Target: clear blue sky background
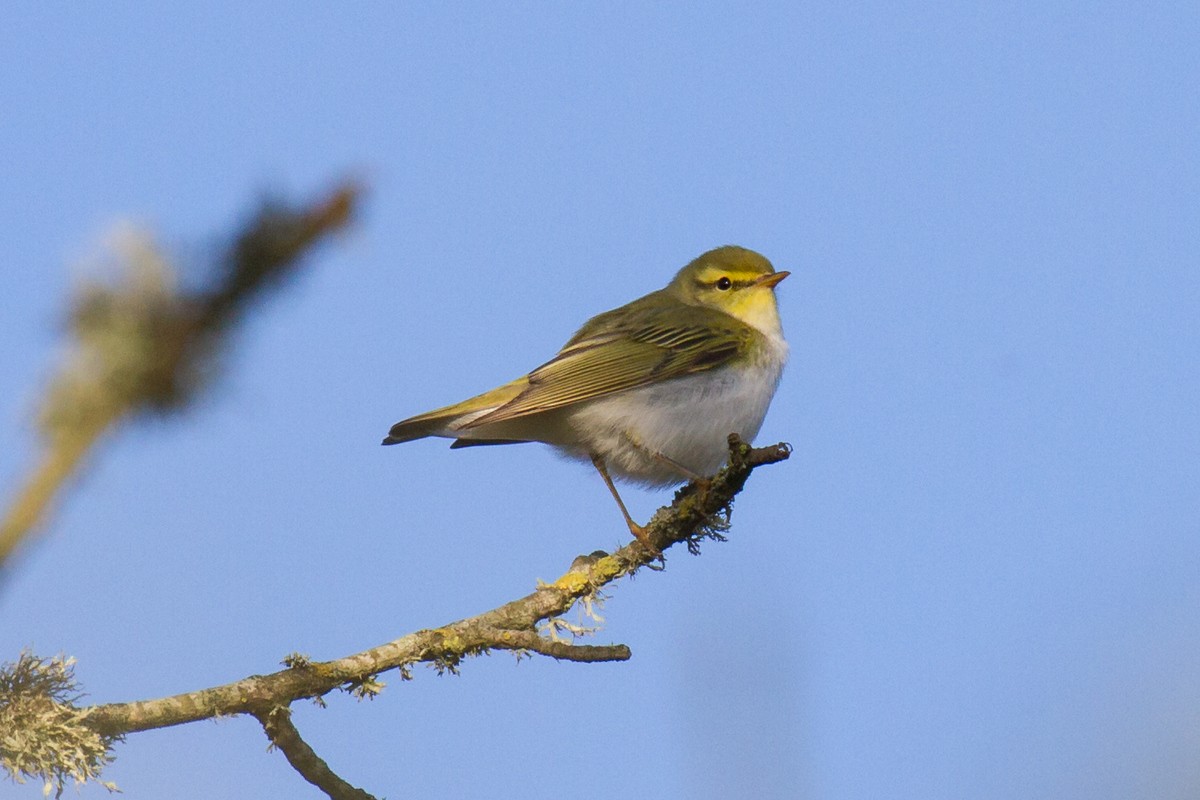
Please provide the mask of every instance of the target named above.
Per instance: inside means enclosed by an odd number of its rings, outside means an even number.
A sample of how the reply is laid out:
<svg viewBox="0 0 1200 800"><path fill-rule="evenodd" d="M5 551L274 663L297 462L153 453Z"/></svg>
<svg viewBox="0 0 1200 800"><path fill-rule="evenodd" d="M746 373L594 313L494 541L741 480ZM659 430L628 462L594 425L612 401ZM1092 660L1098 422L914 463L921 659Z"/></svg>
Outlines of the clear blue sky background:
<svg viewBox="0 0 1200 800"><path fill-rule="evenodd" d="M630 643L631 663L589 666L489 656L446 678L423 668L370 704L335 695L326 711L299 705L296 721L325 758L353 782L388 797L1190 798L1200 793L1200 18L1195 3L692 4L674 12L630 4L311 7L243 2L228 5L34 4L7 11L0 35L0 193L4 262L0 275L0 485L11 487L33 450L32 408L57 352L66 294L116 222L134 219L185 252L210 243L270 192L310 198L346 174L366 177L372 190L362 221L244 331L219 391L183 421L142 425L110 441L0 597L0 658L24 648L73 654L92 701L119 701L185 691L271 670L291 650L327 659L496 606L559 574L577 554L622 543L626 530L597 476L536 446L451 452L439 440L380 449L392 421L508 380L543 361L589 316L657 288L698 252L730 241L758 249L795 275L779 289L793 356L760 439L795 444L791 462L759 472L738 502L731 539L618 587L598 640ZM132 798L315 797L246 718L131 736L108 775ZM629 491L639 517L670 495ZM0 785L0 796L40 798L40 787Z"/></svg>

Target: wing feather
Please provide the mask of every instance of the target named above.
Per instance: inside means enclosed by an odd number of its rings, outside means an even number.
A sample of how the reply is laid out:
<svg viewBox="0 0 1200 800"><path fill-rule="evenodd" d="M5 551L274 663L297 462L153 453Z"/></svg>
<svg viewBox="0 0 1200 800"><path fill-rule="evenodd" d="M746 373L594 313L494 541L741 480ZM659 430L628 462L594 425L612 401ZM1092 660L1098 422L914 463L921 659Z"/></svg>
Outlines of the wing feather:
<svg viewBox="0 0 1200 800"><path fill-rule="evenodd" d="M513 399L463 427L474 428L556 409L618 392L715 368L727 363L753 346L757 331L724 313L703 307L670 305L653 307L624 321L608 319L598 326L605 314L584 326L553 359L529 374L527 386Z"/></svg>

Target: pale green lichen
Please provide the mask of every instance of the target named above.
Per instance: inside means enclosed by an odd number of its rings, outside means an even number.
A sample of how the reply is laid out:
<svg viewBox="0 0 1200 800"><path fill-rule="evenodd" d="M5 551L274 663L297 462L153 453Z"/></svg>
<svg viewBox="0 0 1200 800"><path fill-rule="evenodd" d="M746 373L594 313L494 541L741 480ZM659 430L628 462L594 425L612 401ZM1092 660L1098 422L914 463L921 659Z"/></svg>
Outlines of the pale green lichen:
<svg viewBox="0 0 1200 800"><path fill-rule="evenodd" d="M369 699L373 699L383 691L386 686L386 682L380 681L375 675L370 675L346 685L342 688L358 700Z"/></svg>
<svg viewBox="0 0 1200 800"><path fill-rule="evenodd" d="M115 784L100 779L101 770L112 761L111 747L116 738L104 736L84 724L84 719L74 706L80 695L73 673L74 659L61 656L42 658L23 651L15 662L0 665L0 763L10 779L19 784L31 777L43 781L45 795L53 791L59 797L69 779L79 786L93 780L111 791L117 791Z"/></svg>
<svg viewBox="0 0 1200 800"><path fill-rule="evenodd" d="M548 586L566 591L578 597L571 608L579 608L579 622L572 622L565 619L566 612L542 620L538 626L539 633L557 643L593 635L603 628L604 619L598 612L606 598L600 591L600 587L629 570L628 566L618 558L605 554L592 557L580 557L570 571Z"/></svg>
<svg viewBox="0 0 1200 800"><path fill-rule="evenodd" d="M285 666L292 669L299 669L312 667L313 663L310 657L304 654L298 652L294 652L285 656L281 663Z"/></svg>

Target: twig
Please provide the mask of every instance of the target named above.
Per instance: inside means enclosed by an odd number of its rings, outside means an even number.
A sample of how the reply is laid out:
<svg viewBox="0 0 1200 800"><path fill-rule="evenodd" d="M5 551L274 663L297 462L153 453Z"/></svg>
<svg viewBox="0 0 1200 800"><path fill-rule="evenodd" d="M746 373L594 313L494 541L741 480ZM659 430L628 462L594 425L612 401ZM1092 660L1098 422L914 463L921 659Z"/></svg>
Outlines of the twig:
<svg viewBox="0 0 1200 800"><path fill-rule="evenodd" d="M377 800L374 796L350 784L335 773L328 766L303 739L291 719L290 709L279 705L269 711L258 712L254 715L262 725L273 746L282 752L293 768L307 781L323 791L333 800Z"/></svg>
<svg viewBox="0 0 1200 800"><path fill-rule="evenodd" d="M575 645L564 642L549 640L532 631L496 630L491 631L495 649L526 650L557 659L582 663L621 661L630 660L632 653L627 645L598 646L594 645Z"/></svg>

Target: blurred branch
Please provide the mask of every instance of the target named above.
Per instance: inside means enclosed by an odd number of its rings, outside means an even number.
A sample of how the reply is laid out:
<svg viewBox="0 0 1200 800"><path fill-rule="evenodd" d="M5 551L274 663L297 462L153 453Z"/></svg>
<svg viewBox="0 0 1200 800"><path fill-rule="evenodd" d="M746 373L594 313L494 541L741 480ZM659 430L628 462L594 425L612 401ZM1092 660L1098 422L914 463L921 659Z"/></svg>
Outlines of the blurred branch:
<svg viewBox="0 0 1200 800"><path fill-rule="evenodd" d="M74 346L59 374L51 381L38 411L43 446L20 489L15 493L0 523L0 569L46 517L53 502L100 438L126 419L150 412L179 412L195 399L207 384L230 333L259 299L296 271L302 259L314 246L350 222L361 193L358 187L346 183L314 203L298 209L267 203L243 228L216 261L198 290L180 290L177 271L145 237L127 241L119 254L121 273L111 285L86 285L75 298L70 319Z"/></svg>
<svg viewBox="0 0 1200 800"><path fill-rule="evenodd" d="M635 540L611 554L599 552L577 558L568 571L551 584L540 584L533 593L476 616L433 629L420 630L368 650L331 661L315 662L299 656L288 657L285 669L266 675L256 675L225 685L159 699L75 708L74 726L110 742L126 734L222 716L248 714L260 719L272 740L290 759L299 758L306 768L297 767L309 781L326 788L309 775L333 774L295 733L294 740L284 723L287 706L300 699L319 699L338 688L364 698L376 695L384 688L377 676L394 668L404 680L411 679L410 665L427 662L440 672L456 672L464 658L496 650L514 651L519 655L535 653L562 660L585 662L627 660L631 653L625 645L585 646L560 641L556 633L563 629L577 635L585 630L558 619L580 601L588 611L604 587L644 567L665 563L664 551L681 542L693 553L704 539L722 539L730 524L732 502L756 467L788 459L790 448L784 444L755 449L731 435L729 464L704 488L692 483L680 490L671 505L659 509L646 527L651 548ZM337 786L351 792L361 792L333 775ZM337 795L325 788L330 797L370 797L366 793Z"/></svg>

